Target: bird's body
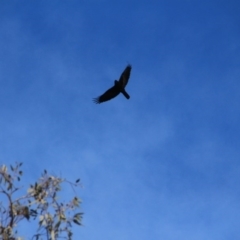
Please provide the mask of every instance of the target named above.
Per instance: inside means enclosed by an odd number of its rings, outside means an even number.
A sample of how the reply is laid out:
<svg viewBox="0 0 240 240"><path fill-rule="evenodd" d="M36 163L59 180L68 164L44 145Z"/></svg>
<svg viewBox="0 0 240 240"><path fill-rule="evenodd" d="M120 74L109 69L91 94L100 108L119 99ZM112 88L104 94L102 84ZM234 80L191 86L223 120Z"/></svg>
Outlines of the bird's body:
<svg viewBox="0 0 240 240"><path fill-rule="evenodd" d="M130 97L126 91L125 92L125 88L128 82L130 75L131 69L131 65L128 65L122 73L118 82L116 79L114 82L114 86L106 91L105 93L98 97L93 99L94 102L98 104L102 103L103 102L108 101L115 97L121 93L128 99L130 98Z"/></svg>

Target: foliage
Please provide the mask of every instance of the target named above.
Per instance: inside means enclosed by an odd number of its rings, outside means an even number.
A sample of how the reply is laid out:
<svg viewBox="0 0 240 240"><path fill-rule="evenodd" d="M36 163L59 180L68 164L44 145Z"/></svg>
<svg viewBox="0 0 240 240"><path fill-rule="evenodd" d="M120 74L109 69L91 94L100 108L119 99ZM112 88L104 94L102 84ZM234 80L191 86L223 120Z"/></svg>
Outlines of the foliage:
<svg viewBox="0 0 240 240"><path fill-rule="evenodd" d="M0 166L0 194L6 197L6 201L0 201L0 239L5 240L20 240L17 229L19 223L25 219L29 221L30 225L33 221L37 221L38 226L34 234L31 239L36 240L46 239L49 240L55 240L61 238L70 240L72 237L72 223L79 225L81 224L83 212L76 212L80 207L81 200L76 196L66 203L60 200L59 195L61 191L61 187L63 183L67 183L72 186L73 190L77 187L81 187L79 178L75 183L70 182L65 179L51 175L45 170L37 182L31 185L26 193L19 197L13 196L22 191L22 188L18 186L23 174L21 170L22 163L17 163L8 169L5 165Z"/></svg>

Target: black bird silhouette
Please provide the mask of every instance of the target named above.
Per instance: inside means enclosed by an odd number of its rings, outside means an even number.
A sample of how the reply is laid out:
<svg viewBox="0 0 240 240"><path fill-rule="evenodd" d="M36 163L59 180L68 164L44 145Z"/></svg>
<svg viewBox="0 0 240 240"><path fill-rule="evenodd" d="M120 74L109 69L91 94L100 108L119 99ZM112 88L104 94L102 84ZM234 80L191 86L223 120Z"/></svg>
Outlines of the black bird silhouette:
<svg viewBox="0 0 240 240"><path fill-rule="evenodd" d="M119 94L122 93L128 100L130 97L126 91L125 92L125 88L128 82L130 76L131 68L132 68L131 65L127 65L127 66L123 72L122 73L118 82L116 79L114 82L114 86L107 90L105 93L98 97L93 99L94 102L98 104L102 103L103 102L108 101L115 97Z"/></svg>

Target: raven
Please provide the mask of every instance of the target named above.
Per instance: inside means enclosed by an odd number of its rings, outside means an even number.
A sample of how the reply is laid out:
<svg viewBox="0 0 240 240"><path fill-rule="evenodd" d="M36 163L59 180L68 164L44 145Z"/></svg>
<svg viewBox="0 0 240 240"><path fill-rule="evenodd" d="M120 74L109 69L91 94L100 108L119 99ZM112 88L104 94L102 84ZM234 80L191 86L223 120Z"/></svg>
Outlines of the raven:
<svg viewBox="0 0 240 240"><path fill-rule="evenodd" d="M116 79L114 82L114 86L109 89L104 93L100 96L96 98L93 99L94 102L98 104L102 103L103 102L108 101L115 97L120 93L122 93L128 100L130 97L126 91L125 92L125 88L128 82L130 76L131 68L132 68L131 65L127 65L127 66L123 72L122 73L118 82Z"/></svg>

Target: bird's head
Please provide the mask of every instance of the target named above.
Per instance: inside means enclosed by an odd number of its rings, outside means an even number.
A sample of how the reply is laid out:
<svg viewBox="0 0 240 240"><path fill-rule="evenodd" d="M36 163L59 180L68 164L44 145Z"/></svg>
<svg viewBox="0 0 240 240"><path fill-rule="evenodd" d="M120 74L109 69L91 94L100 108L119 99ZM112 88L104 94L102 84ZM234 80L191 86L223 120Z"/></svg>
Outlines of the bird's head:
<svg viewBox="0 0 240 240"><path fill-rule="evenodd" d="M115 80L114 82L115 86L121 89L124 87L122 86L120 81Z"/></svg>

